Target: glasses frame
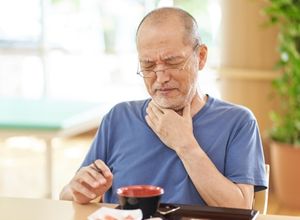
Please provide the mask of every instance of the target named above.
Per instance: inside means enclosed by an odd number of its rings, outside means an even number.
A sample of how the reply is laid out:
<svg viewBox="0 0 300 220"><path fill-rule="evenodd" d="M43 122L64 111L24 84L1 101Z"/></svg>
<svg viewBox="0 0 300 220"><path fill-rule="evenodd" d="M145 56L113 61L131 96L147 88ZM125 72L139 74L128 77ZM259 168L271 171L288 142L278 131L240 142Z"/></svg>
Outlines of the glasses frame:
<svg viewBox="0 0 300 220"><path fill-rule="evenodd" d="M157 74L157 72L165 72L167 70L177 70L178 72L181 71L185 70L187 64L191 58L196 49L202 44L196 43L193 47L192 52L186 59L182 67L178 68L167 68L159 70L152 70L148 72L153 72L154 74L150 76L145 76L141 73L144 71L140 69L140 64L138 61L138 66L136 74L138 74L140 77L145 78L152 78L156 76Z"/></svg>

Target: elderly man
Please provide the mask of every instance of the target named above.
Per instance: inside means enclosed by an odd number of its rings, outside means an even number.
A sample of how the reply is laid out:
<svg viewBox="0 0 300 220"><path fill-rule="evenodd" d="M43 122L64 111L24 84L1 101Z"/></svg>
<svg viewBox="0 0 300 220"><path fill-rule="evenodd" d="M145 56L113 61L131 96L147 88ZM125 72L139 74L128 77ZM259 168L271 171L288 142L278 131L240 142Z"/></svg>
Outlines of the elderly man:
<svg viewBox="0 0 300 220"><path fill-rule="evenodd" d="M70 182L61 192L60 199L72 200L82 203L86 203L102 195L105 202L117 203L116 189L122 186L141 184L148 184L161 186L166 190L161 202L244 208L252 208L254 191L262 190L267 186L264 171L264 160L259 132L256 121L252 113L246 108L227 103L204 94L197 90L199 71L205 66L207 55L207 47L200 42L199 31L195 19L185 11L177 8L159 8L146 15L139 25L136 36L136 40L140 66L138 73L142 76L151 99L139 101L124 102L117 105L104 117L93 143L81 167ZM102 171L97 173L96 168Z"/></svg>

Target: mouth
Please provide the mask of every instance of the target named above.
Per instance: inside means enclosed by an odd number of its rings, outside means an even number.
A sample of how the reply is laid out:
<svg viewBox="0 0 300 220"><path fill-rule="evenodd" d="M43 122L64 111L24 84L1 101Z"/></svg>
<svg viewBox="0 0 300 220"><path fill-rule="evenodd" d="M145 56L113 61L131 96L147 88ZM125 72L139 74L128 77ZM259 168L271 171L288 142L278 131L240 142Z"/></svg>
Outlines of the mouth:
<svg viewBox="0 0 300 220"><path fill-rule="evenodd" d="M161 95L168 95L177 90L176 88L160 88L162 89L158 89L154 90L157 91L155 92Z"/></svg>

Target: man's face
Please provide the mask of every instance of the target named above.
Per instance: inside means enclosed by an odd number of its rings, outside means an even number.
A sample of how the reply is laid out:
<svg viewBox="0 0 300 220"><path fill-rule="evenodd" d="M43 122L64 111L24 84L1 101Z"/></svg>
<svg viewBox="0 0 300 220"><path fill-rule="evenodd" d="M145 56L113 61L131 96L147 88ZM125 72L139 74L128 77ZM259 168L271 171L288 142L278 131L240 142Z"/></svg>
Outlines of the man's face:
<svg viewBox="0 0 300 220"><path fill-rule="evenodd" d="M199 66L199 57L197 51L192 43L186 45L183 40L183 30L180 30L179 25L172 25L170 21L169 24L161 24L157 26L146 24L139 30L137 45L140 63L140 69L145 70L153 70L157 72L151 78L143 78L148 92L156 104L163 108L167 108L177 110L181 110L186 104L192 100L196 93L197 85L197 77ZM178 68L178 71L158 71L161 70Z"/></svg>

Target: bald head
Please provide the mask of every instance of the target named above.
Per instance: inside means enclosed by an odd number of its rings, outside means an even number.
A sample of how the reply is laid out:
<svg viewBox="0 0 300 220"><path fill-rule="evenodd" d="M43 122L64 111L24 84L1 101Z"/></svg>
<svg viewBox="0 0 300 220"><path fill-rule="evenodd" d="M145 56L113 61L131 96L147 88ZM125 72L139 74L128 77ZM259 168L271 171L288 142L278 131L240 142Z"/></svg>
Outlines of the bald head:
<svg viewBox="0 0 300 220"><path fill-rule="evenodd" d="M140 33L142 29L146 26L147 27L165 25L169 23L175 24L178 26L178 30L184 31L183 32L183 40L185 44L193 44L200 43L201 41L198 26L196 21L193 16L192 16L187 12L181 9L172 7L165 7L163 8L159 8L154 10L150 12L143 18L138 27L136 34L136 41L138 42L141 33Z"/></svg>

